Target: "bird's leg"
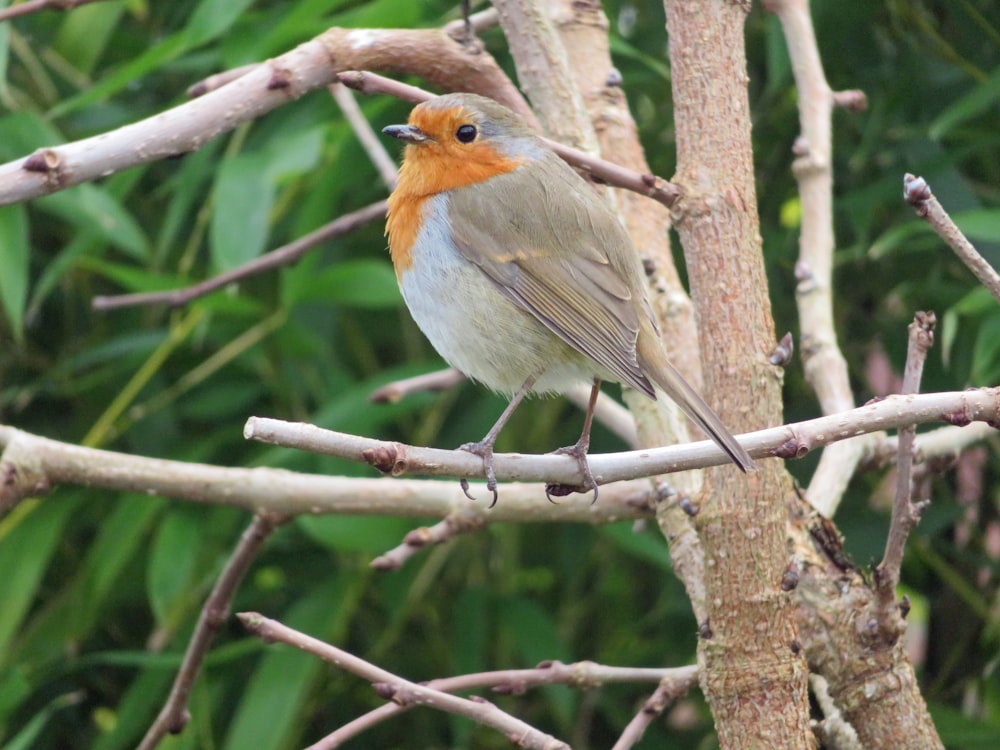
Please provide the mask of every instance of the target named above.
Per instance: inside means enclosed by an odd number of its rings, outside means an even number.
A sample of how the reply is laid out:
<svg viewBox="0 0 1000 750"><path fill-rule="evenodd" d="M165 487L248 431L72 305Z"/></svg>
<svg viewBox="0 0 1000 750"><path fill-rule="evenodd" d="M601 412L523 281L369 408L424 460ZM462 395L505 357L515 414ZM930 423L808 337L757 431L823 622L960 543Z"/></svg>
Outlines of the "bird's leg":
<svg viewBox="0 0 1000 750"><path fill-rule="evenodd" d="M495 507L498 499L497 483L493 465L493 450L495 442L500 432L512 414L531 389L538 377L533 375L529 377L513 397L493 426L481 441L474 443L468 443L461 445L459 449L478 455L483 459L487 482L487 489L492 492L493 498L489 508ZM464 493L471 501L476 499L469 493L469 484L467 479L461 478L461 485Z"/></svg>
<svg viewBox="0 0 1000 750"><path fill-rule="evenodd" d="M568 455L576 458L581 472L584 478L583 490L593 490L593 496L592 503L596 503L598 495L598 486L589 466L587 458L590 442L590 434L596 402L600 392L600 379L595 377L589 400L583 427L580 437L575 445L558 449L553 453ZM553 503L552 495L564 496L580 489L561 484L549 483L545 488L547 498Z"/></svg>

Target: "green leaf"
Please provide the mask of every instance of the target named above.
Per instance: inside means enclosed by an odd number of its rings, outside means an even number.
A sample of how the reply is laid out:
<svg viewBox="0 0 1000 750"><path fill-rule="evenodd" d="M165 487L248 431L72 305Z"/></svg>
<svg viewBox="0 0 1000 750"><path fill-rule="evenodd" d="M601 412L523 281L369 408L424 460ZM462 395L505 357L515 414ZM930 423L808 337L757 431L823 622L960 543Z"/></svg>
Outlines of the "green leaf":
<svg viewBox="0 0 1000 750"><path fill-rule="evenodd" d="M979 329L973 354L971 376L973 384L988 385L995 383L1000 377L1000 314L987 317L982 323Z"/></svg>
<svg viewBox="0 0 1000 750"><path fill-rule="evenodd" d="M203 522L203 515L188 508L180 507L170 511L159 524L154 534L147 571L147 590L152 610L159 626L163 626L174 619L171 614L190 597L190 592L194 587L192 581L197 571L198 556L191 551L191 541L200 537L200 527Z"/></svg>
<svg viewBox="0 0 1000 750"><path fill-rule="evenodd" d="M976 86L940 113L930 124L928 130L929 135L932 139L939 140L946 136L958 126L984 112L995 104L1000 98L1000 67L991 74L989 78Z"/></svg>
<svg viewBox="0 0 1000 750"><path fill-rule="evenodd" d="M275 190L272 182L264 178L270 165L261 153L244 153L225 160L220 165L214 189L214 206L210 229L211 256L216 271L225 271L239 266L259 256L263 251L267 242L270 213L274 202Z"/></svg>
<svg viewBox="0 0 1000 750"><path fill-rule="evenodd" d="M4 603L0 610L0 663L5 664L20 658L20 654L10 648L9 644L38 592L40 582L63 532L63 528L80 503L68 498L54 500L50 498L22 514L8 517L0 529L0 569L6 573L0 577L0 600Z"/></svg>
<svg viewBox="0 0 1000 750"><path fill-rule="evenodd" d="M63 100L51 108L48 113L51 118L58 118L106 100L116 93L144 79L187 51L189 45L186 35L179 33L155 41L142 54L121 66L116 68L108 75L87 88L77 95Z"/></svg>
<svg viewBox="0 0 1000 750"><path fill-rule="evenodd" d="M387 260L360 259L342 261L317 273L305 264L300 268L291 269L283 276L282 295L285 303L289 306L306 302L322 302L366 309L391 309L401 306L402 300L391 264Z"/></svg>
<svg viewBox="0 0 1000 750"><path fill-rule="evenodd" d="M497 608L501 625L509 638L513 640L523 659L522 667L532 667L545 660L554 659L567 662L572 659L551 615L534 602L520 597L504 598L503 606ZM568 723L571 718L575 698L566 686L551 686L543 689L562 721Z"/></svg>
<svg viewBox="0 0 1000 750"><path fill-rule="evenodd" d="M301 516L296 519L296 523L307 535L320 544L333 550L374 554L381 553L398 545L415 524L412 519L363 516L330 515L332 516Z"/></svg>
<svg viewBox="0 0 1000 750"><path fill-rule="evenodd" d="M73 13L66 13L52 46L65 60L69 61L80 74L90 74L106 48L125 9L122 3L96 3L76 9Z"/></svg>
<svg viewBox="0 0 1000 750"><path fill-rule="evenodd" d="M92 750L122 750L134 748L156 716L160 706L165 699L176 672L178 664L175 662L168 665L147 667L132 678L123 697L119 699L115 707L115 721L112 729L102 735L90 746ZM193 726L186 727L189 737L193 732ZM167 743L163 742L160 747L167 747Z"/></svg>
<svg viewBox="0 0 1000 750"><path fill-rule="evenodd" d="M328 672L328 665L314 656L282 644L276 644L269 647L248 682L242 686L241 699L223 745L224 750L243 750L247 748L275 748L291 746L302 730L300 716L312 699L311 693L317 677ZM315 588L280 619L284 624L320 639L327 637L339 638L354 611L354 606L346 606L345 599L352 598L351 588L359 588L351 582L353 575L341 574L334 577L332 582Z"/></svg>
<svg viewBox="0 0 1000 750"><path fill-rule="evenodd" d="M953 213L952 218L956 224L969 239L986 242L1000 242L1000 209L978 209Z"/></svg>
<svg viewBox="0 0 1000 750"><path fill-rule="evenodd" d="M992 750L1000 745L1000 726L997 722L971 718L952 708L945 706L930 704L929 708L936 728L944 745L950 748L962 748L962 750Z"/></svg>
<svg viewBox="0 0 1000 750"><path fill-rule="evenodd" d="M252 4L255 0L202 0L191 16L186 29L190 45L195 47L211 40L228 30L244 11Z"/></svg>
<svg viewBox="0 0 1000 750"><path fill-rule="evenodd" d="M28 293L30 256L28 219L26 210L23 205L0 206L0 303L14 335L19 342L23 339L23 314Z"/></svg>
<svg viewBox="0 0 1000 750"><path fill-rule="evenodd" d="M33 204L42 210L68 222L79 231L87 232L113 247L117 247L136 260L146 262L150 255L150 245L140 225L122 204L101 187L89 184L76 186L72 191L57 193L35 200Z"/></svg>
<svg viewBox="0 0 1000 750"><path fill-rule="evenodd" d="M621 549L636 558L652 563L662 570L670 570L672 566L668 548L661 535L640 531L635 531L632 523L616 523L600 527L600 534L609 538Z"/></svg>

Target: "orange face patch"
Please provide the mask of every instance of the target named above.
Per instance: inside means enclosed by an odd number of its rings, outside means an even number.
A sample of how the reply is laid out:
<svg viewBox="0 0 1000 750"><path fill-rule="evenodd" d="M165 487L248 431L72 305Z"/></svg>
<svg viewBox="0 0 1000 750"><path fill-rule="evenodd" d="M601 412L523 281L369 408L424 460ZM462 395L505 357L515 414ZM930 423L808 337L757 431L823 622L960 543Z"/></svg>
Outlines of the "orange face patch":
<svg viewBox="0 0 1000 750"><path fill-rule="evenodd" d="M478 125L475 119L463 108L438 109L419 105L411 114L409 124L417 127L429 138L424 143L406 145L398 185L390 197L386 231L389 237L390 252L398 276L412 264L411 250L422 225L422 208L425 200L436 194L486 181L492 177L513 171L523 163L522 159L511 158L498 150L481 133L472 143L461 143L455 134L462 125Z"/></svg>

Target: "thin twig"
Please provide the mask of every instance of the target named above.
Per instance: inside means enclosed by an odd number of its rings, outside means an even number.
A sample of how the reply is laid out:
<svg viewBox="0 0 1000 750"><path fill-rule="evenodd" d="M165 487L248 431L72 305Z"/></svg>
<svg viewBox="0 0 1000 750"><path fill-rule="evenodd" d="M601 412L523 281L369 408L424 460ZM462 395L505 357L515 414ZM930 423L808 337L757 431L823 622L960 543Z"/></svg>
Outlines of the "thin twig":
<svg viewBox="0 0 1000 750"><path fill-rule="evenodd" d="M456 511L430 527L420 527L407 533L401 544L376 558L370 564L372 568L382 571L398 570L406 562L424 548L430 545L441 544L460 534L476 532L487 524L484 518L461 511Z"/></svg>
<svg viewBox="0 0 1000 750"><path fill-rule="evenodd" d="M68 11L80 6L99 1L97 0L27 0L26 2L4 9L0 10L0 22L46 10L59 10Z"/></svg>
<svg viewBox="0 0 1000 750"><path fill-rule="evenodd" d="M832 279L835 242L833 216L832 110L834 106L846 104L848 97L834 93L826 80L808 0L765 0L764 7L777 15L782 27L796 83L800 134L793 148L794 158L792 170L797 182L802 208L799 257L795 267L797 305L801 326L800 349L806 378L816 394L823 414L832 414L852 408L856 403L850 384L846 359L840 349L834 324ZM833 516L868 441L863 439L838 443L823 452L806 493L812 505L827 517ZM856 91L849 98L852 106L858 106L863 95Z"/></svg>
<svg viewBox="0 0 1000 750"><path fill-rule="evenodd" d="M672 703L689 692L698 681L698 672L696 667L688 667L675 670L676 674L664 678L650 697L646 700L638 713L632 718L615 743L612 750L627 750L635 746L642 738L645 732L654 719L661 714Z"/></svg>
<svg viewBox="0 0 1000 750"><path fill-rule="evenodd" d="M192 99L202 96L218 89L245 75L259 66L260 63L251 63L214 74L207 77L189 87L186 92L188 97Z"/></svg>
<svg viewBox="0 0 1000 750"><path fill-rule="evenodd" d="M385 147L383 139L380 139L361 110L351 89L341 84L335 83L327 87L338 104L345 118L351 126L372 163L376 168L388 190L394 189L398 178L398 172L395 162Z"/></svg>
<svg viewBox="0 0 1000 750"><path fill-rule="evenodd" d="M919 520L922 504L914 504L912 482L913 448L916 431L914 424L900 429L898 441L897 480L890 528L883 559L874 571L875 593L875 617L879 633L893 641L902 634L904 625L895 599L906 540L911 530ZM907 356L902 387L903 395L918 393L927 352L933 344L936 319L933 312L917 312L909 328Z"/></svg>
<svg viewBox="0 0 1000 750"><path fill-rule="evenodd" d="M492 671L439 679L425 683L429 687L448 693L491 686L496 693L521 694L531 687L556 684L565 684L587 689L610 683L633 683L659 681L661 685L674 685L679 696L697 682L697 666L658 669L610 667L587 661L568 664L552 661L543 663L534 669ZM332 750L377 724L408 710L412 707L389 703L373 710L340 727L305 750Z"/></svg>
<svg viewBox="0 0 1000 750"><path fill-rule="evenodd" d="M1000 275L973 246L957 226L932 193L927 183L923 178L907 173L904 177L904 198L914 209L917 216L926 219L935 232L940 236L998 301L1000 301Z"/></svg>
<svg viewBox="0 0 1000 750"><path fill-rule="evenodd" d="M488 9L471 14L466 18L457 19L448 23L444 26L444 31L453 38L460 40L465 37L468 29L477 35L499 25L498 15L495 8Z"/></svg>
<svg viewBox="0 0 1000 750"><path fill-rule="evenodd" d="M369 400L374 403L395 403L412 394L430 391L441 391L450 389L465 380L465 376L455 368L447 368L392 382L373 391L369 396Z"/></svg>
<svg viewBox="0 0 1000 750"><path fill-rule="evenodd" d="M344 215L316 230L234 269L185 288L180 289L112 296L97 296L92 301L92 307L97 310L105 310L144 305L165 304L173 308L181 307L198 298L238 281L269 270L294 263L305 253L326 240L342 235L385 216L387 202L379 201L356 211Z"/></svg>
<svg viewBox="0 0 1000 750"><path fill-rule="evenodd" d="M497 708L494 704L482 699L474 700L458 697L426 685L421 685L402 678L341 649L304 634L257 613L238 613L239 619L249 631L268 643L276 641L285 643L318 657L371 682L380 696L407 706L417 705L433 708L469 718L478 723L495 729L509 738L516 738L517 746L533 750L570 750L568 745Z"/></svg>
<svg viewBox="0 0 1000 750"><path fill-rule="evenodd" d="M809 678L810 686L817 703L824 717L820 728L824 741L824 746L829 746L831 750L862 750L855 730L845 719L842 713L830 694L828 681L819 673L810 673Z"/></svg>
<svg viewBox="0 0 1000 750"><path fill-rule="evenodd" d="M549 139L542 138L546 145L565 161L603 183L630 190L658 201L668 207L672 206L682 194L680 188L664 179L650 173L642 174ZM348 71L338 75L339 80L349 87L367 94L380 93L390 94L405 101L417 103L433 98L434 95L417 87L408 85L367 71ZM533 116L530 122L538 129Z"/></svg>
<svg viewBox="0 0 1000 750"><path fill-rule="evenodd" d="M255 516L239 540L203 607L167 700L157 718L148 730L137 750L152 750L167 733L176 734L183 730L189 719L188 702L190 692L215 633L225 622L229 615L236 590L262 546L279 525L286 521L287 517L274 514L260 514Z"/></svg>

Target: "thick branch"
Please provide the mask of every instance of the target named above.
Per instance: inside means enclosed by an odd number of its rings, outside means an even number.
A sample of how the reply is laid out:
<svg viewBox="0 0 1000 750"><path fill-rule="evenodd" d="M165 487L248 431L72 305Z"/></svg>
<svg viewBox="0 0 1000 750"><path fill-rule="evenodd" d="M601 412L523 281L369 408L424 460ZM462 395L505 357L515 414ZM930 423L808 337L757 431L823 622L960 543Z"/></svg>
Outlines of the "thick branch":
<svg viewBox="0 0 1000 750"><path fill-rule="evenodd" d="M475 90L523 111L527 108L521 96L490 55L479 49L468 49L441 29L332 29L288 52L240 74L237 78L188 102L144 120L81 141L42 149L29 156L0 166L0 205L23 201L117 172L126 168L197 150L209 139L230 130L316 88L336 82L338 72L365 68L417 75L448 90Z"/></svg>
<svg viewBox="0 0 1000 750"><path fill-rule="evenodd" d="M545 502L543 485L513 484L504 486L504 503L490 511L485 504L469 503L456 482L441 481L372 479L321 476L268 468L233 468L137 456L61 443L0 424L0 448L4 448L0 465L6 472L19 471L22 464L34 479L35 491L61 483L171 497L188 501L241 507L257 513L269 512L289 515L334 513L444 518L457 510L468 516L480 516L488 522L543 521L598 523L649 517L655 494L646 481L618 484L603 490L600 504L593 505L583 496L566 498L557 505ZM25 494L17 485L0 485L0 508Z"/></svg>

